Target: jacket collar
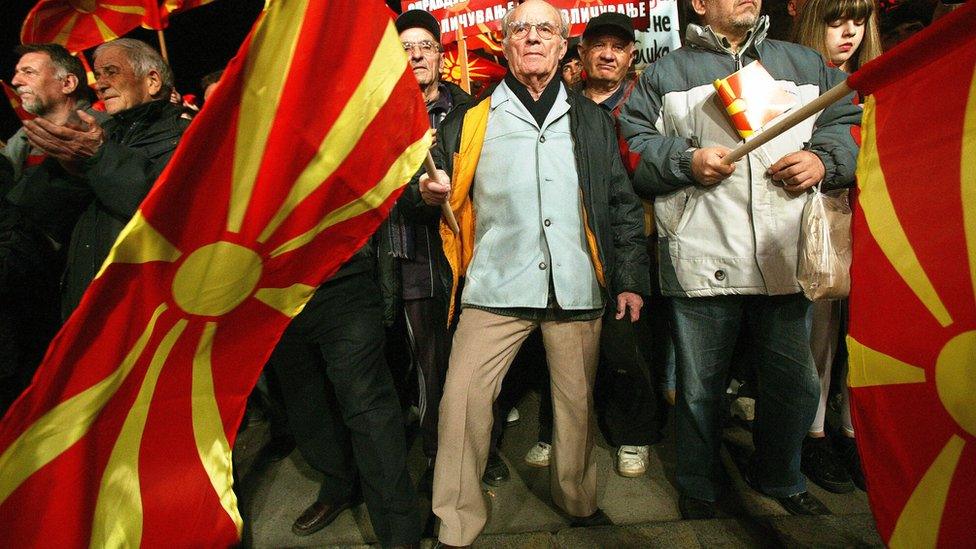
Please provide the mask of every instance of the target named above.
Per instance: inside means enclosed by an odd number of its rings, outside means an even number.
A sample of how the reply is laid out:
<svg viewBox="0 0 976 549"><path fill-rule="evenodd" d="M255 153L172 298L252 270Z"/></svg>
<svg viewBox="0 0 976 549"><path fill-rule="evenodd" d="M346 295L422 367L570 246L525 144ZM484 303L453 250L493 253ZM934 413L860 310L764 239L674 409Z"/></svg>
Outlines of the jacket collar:
<svg viewBox="0 0 976 549"><path fill-rule="evenodd" d="M492 92L490 98L490 110L494 111L504 105L507 112L532 125L538 127L534 118L522 104L503 80ZM559 89L554 103L540 129L544 130L549 125L570 110L570 101L564 84L558 82Z"/></svg>
<svg viewBox="0 0 976 549"><path fill-rule="evenodd" d="M734 55L727 39L719 36L708 26L702 26L695 24L688 24L685 37L686 44L713 52ZM766 39L769 28L769 17L765 15L759 17L754 27L747 34L745 40L739 49L740 55L751 49L755 50L756 46Z"/></svg>
<svg viewBox="0 0 976 549"><path fill-rule="evenodd" d="M143 118L160 116L166 108L172 104L169 100L167 94L166 98L151 101L120 112L111 117L123 125L131 123Z"/></svg>

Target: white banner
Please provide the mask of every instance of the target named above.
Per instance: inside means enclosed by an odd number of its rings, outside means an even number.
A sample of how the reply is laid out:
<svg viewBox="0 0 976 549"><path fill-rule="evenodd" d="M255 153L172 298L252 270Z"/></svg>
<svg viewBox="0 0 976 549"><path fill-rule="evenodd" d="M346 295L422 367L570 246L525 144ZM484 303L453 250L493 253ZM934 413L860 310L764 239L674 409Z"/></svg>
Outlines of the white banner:
<svg viewBox="0 0 976 549"><path fill-rule="evenodd" d="M642 70L650 64L671 51L680 47L680 40L678 14L679 13L678 0L647 0L650 23L647 31L636 31L637 49L634 65L637 70Z"/></svg>

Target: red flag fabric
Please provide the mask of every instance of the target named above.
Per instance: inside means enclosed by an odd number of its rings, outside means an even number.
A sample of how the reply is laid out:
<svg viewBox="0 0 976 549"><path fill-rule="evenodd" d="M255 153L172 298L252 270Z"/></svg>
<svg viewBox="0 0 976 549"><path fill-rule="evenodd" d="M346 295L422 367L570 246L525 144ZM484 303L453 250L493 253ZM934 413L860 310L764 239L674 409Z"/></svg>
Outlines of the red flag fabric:
<svg viewBox="0 0 976 549"><path fill-rule="evenodd" d="M272 3L221 79L221 86L187 131L169 165L122 234L81 303L53 342L29 389L14 404L0 423L0 528L4 545L13 547L226 546L237 544L243 527L232 488L231 450L246 399L282 331L316 290L372 234L426 154L431 142L425 107L386 8L379 1L335 2L291 0ZM347 49L347 24L356 22L357 48ZM320 82L329 82L329 100L323 100Z"/></svg>
<svg viewBox="0 0 976 549"><path fill-rule="evenodd" d="M158 7L155 0L40 0L26 17L21 30L21 43L56 43L62 45L71 52L79 52L122 36L142 24L155 28L161 28L158 18Z"/></svg>
<svg viewBox="0 0 976 549"><path fill-rule="evenodd" d="M466 43L468 50L482 50L493 55L500 56L503 52L502 47L500 42L502 37L499 31L491 31L475 35L467 39Z"/></svg>
<svg viewBox="0 0 976 549"><path fill-rule="evenodd" d="M610 11L624 14L630 17L636 30L646 30L649 26L649 19L648 2L644 0L625 1L619 0L551 0L550 3L561 10L566 16L570 23L570 36L581 36L589 20L603 13Z"/></svg>
<svg viewBox="0 0 976 549"><path fill-rule="evenodd" d="M0 83L11 107L17 115L18 119L23 121L32 119L36 116L28 112L23 107L20 98L15 89L9 84L0 79Z"/></svg>
<svg viewBox="0 0 976 549"><path fill-rule="evenodd" d="M854 255L850 301L849 357L852 412L871 505L881 537L891 547L971 547L976 511L969 499L976 490L976 214L976 35L965 30L976 26L976 5L968 5L943 24L934 25L900 48L924 48L936 53L920 63L903 66L904 50L887 53L871 66L871 83L862 122L862 148L858 163L858 192L853 228Z"/></svg>
<svg viewBox="0 0 976 549"><path fill-rule="evenodd" d="M457 32L460 28L465 37L473 37L480 34L501 30L501 20L505 13L517 5L516 0L458 0L433 3L428 0L401 0L401 9L405 11L411 9L426 9L441 23L441 40L444 45L457 41ZM647 2L642 0L625 1L621 0L548 0L551 4L562 12L570 23L570 36L581 35L588 21L599 14L609 11L623 13L632 18L635 28L641 30L647 29L649 25L649 15ZM445 6L431 9L431 4Z"/></svg>
<svg viewBox="0 0 976 549"><path fill-rule="evenodd" d="M500 65L469 51L467 58L467 74L470 80L476 82L487 83L499 80L506 74L506 69ZM441 71L442 79L456 84L461 85L463 76L461 62L459 58L457 44L452 44L445 48L443 65Z"/></svg>
<svg viewBox="0 0 976 549"><path fill-rule="evenodd" d="M213 0L165 0L160 8L160 19L164 27L168 25L169 17L173 14L202 6L213 2Z"/></svg>

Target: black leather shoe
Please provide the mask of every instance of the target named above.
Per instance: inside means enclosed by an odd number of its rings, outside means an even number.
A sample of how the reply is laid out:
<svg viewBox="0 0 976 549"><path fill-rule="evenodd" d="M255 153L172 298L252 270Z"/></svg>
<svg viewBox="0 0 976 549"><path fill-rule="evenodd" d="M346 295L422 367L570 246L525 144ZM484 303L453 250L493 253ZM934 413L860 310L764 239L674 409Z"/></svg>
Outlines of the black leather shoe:
<svg viewBox="0 0 976 549"><path fill-rule="evenodd" d="M270 462L277 462L289 456L296 447L296 443L294 439L291 435L283 435L273 438L269 441L264 450Z"/></svg>
<svg viewBox="0 0 976 549"><path fill-rule="evenodd" d="M696 520L711 519L715 517L715 503L709 501L696 498L689 496L679 495L679 510L683 519L690 520Z"/></svg>
<svg viewBox="0 0 976 549"><path fill-rule="evenodd" d="M499 454L493 452L489 454L486 468L482 478L483 483L492 486L498 486L503 482L509 479L510 473L508 467Z"/></svg>
<svg viewBox="0 0 976 549"><path fill-rule="evenodd" d="M826 437L817 438L808 436L804 438L801 454L801 470L810 480L828 491L835 493L849 493L855 489L850 475L831 445L831 441Z"/></svg>
<svg viewBox="0 0 976 549"><path fill-rule="evenodd" d="M866 484L860 458L857 449L855 439L842 435L838 436L836 443L839 449L840 458L846 469L854 485L862 491L866 491Z"/></svg>
<svg viewBox="0 0 976 549"><path fill-rule="evenodd" d="M305 510L295 521L292 526L292 531L295 535L302 536L308 536L322 529L332 523L342 511L346 510L354 505L353 501L348 501L340 504L332 505L316 501Z"/></svg>
<svg viewBox="0 0 976 549"><path fill-rule="evenodd" d="M786 497L775 498L791 515L822 515L831 514L825 505L811 494L806 491Z"/></svg>
<svg viewBox="0 0 976 549"><path fill-rule="evenodd" d="M614 524L611 520L601 509L597 509L593 514L585 517L579 517L571 516L570 527L584 527L607 526L611 526Z"/></svg>

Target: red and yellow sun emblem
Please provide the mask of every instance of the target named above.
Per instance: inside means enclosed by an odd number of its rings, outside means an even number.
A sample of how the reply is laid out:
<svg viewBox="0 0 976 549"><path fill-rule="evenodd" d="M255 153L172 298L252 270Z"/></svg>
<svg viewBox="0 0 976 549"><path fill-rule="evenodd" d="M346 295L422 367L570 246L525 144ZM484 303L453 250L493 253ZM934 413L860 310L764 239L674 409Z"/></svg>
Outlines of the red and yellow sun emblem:
<svg viewBox="0 0 976 549"><path fill-rule="evenodd" d="M972 543L976 514L970 500L976 489L976 40L895 83L875 91L865 104L862 151L858 162L859 198L855 213L852 276L849 381L858 443L868 481L868 492L881 536L892 547L962 546Z"/></svg>

